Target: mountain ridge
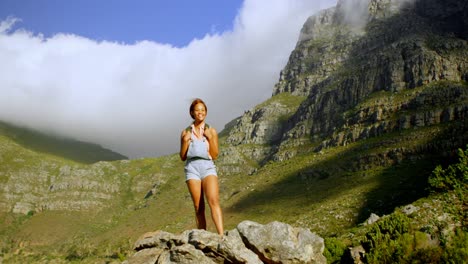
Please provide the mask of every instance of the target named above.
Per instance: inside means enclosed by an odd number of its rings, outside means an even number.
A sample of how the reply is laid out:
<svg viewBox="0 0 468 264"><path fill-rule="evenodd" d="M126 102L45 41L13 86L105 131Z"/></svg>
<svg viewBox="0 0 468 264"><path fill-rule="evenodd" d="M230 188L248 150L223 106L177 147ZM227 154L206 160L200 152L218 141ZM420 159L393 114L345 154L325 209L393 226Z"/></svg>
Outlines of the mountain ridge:
<svg viewBox="0 0 468 264"><path fill-rule="evenodd" d="M11 139L16 143L21 145L34 151L53 155L58 157L62 157L73 160L80 163L90 164L95 162L102 161L124 160L129 158L121 154L107 149L106 149L99 145L67 138L51 135L27 128L18 126L13 124L2 121L0 121L0 134Z"/></svg>

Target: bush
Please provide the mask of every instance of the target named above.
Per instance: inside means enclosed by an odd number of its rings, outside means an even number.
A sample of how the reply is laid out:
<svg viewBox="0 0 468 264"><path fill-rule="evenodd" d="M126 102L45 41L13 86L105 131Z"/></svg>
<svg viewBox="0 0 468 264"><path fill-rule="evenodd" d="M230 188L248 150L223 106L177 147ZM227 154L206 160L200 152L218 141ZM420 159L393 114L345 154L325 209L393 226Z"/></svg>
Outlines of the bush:
<svg viewBox="0 0 468 264"><path fill-rule="evenodd" d="M465 151L458 149L459 162L455 164L449 165L447 169L444 170L440 165L436 167L432 174L429 178L429 184L432 191L437 192L445 192L453 190L458 191L465 191L468 187L468 146Z"/></svg>
<svg viewBox="0 0 468 264"><path fill-rule="evenodd" d="M466 260L468 260L468 234L465 230L461 229L457 229L454 236L452 240L447 246L445 251L443 255L443 263L465 263Z"/></svg>
<svg viewBox="0 0 468 264"><path fill-rule="evenodd" d="M75 236L73 241L70 242L62 245L62 251L65 255L65 259L69 261L79 261L96 255L96 247L85 238L81 237Z"/></svg>
<svg viewBox="0 0 468 264"><path fill-rule="evenodd" d="M382 219L374 224L366 235L362 244L368 253L366 256L368 263L394 263L399 261L404 256L408 246L408 242L411 243L412 238L408 233L410 229L410 219L405 215L398 212Z"/></svg>
<svg viewBox="0 0 468 264"><path fill-rule="evenodd" d="M330 238L326 238L325 241L325 246L324 255L327 259L327 263L339 263L347 248L347 246L341 241L336 238L332 237Z"/></svg>
<svg viewBox="0 0 468 264"><path fill-rule="evenodd" d="M373 248L379 243L386 240L391 239L395 239L399 237L403 234L408 232L410 228L410 219L406 215L402 213L397 212L387 217L383 218L372 226L371 230L366 234L366 240L367 248Z"/></svg>
<svg viewBox="0 0 468 264"><path fill-rule="evenodd" d="M397 212L385 218L375 224L367 234L363 244L366 248L367 253L366 257L367 263L440 263L442 255L442 248L433 244L429 234L411 229L411 220L404 214Z"/></svg>

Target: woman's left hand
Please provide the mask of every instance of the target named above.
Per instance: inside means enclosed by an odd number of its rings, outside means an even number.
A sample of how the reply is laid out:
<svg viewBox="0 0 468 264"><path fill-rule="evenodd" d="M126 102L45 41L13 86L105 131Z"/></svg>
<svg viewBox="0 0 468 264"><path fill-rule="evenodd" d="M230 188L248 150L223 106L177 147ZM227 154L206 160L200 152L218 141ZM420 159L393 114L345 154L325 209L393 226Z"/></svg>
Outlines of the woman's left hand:
<svg viewBox="0 0 468 264"><path fill-rule="evenodd" d="M213 137L214 135L215 137L216 133L214 129L210 127L210 128L204 130L204 136L209 140L211 140Z"/></svg>

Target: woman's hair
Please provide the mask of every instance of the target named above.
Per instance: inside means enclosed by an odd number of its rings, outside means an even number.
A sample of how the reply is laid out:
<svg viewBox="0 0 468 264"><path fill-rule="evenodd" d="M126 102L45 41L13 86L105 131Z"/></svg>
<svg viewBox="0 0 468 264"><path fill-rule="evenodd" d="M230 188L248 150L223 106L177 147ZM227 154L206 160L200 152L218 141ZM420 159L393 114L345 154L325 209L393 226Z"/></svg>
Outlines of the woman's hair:
<svg viewBox="0 0 468 264"><path fill-rule="evenodd" d="M195 106L199 103L203 104L205 108L205 111L208 112L207 106L206 105L202 99L197 98L193 100L190 106L189 110L190 116L194 119L195 119L194 114L193 114Z"/></svg>

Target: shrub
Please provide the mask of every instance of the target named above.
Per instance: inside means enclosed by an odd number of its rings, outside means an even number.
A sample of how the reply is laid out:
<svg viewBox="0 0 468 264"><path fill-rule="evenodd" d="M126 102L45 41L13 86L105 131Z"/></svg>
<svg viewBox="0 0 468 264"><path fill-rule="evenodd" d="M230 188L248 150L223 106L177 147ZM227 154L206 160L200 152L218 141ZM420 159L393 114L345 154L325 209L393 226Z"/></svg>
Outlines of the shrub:
<svg viewBox="0 0 468 264"><path fill-rule="evenodd" d="M408 233L410 229L410 219L405 215L398 212L382 219L374 224L366 235L362 244L368 253L366 256L368 263L392 263L399 262L408 250L406 249L412 244L412 238Z"/></svg>
<svg viewBox="0 0 468 264"><path fill-rule="evenodd" d="M444 170L440 165L436 167L432 174L429 178L429 184L432 191L437 192L446 192L451 190L460 191L465 191L468 187L468 148L464 151L458 148L458 154L459 158L458 163L453 164L448 166L448 168Z"/></svg>
<svg viewBox="0 0 468 264"><path fill-rule="evenodd" d="M325 241L325 246L324 255L327 259L327 263L339 263L347 248L347 246L341 241L336 238L332 237L330 238L326 238Z"/></svg>
<svg viewBox="0 0 468 264"><path fill-rule="evenodd" d="M409 231L410 227L410 219L406 215L402 213L397 212L376 222L372 227L370 231L366 235L366 240L368 247L373 248L379 243L388 239L396 239L401 235Z"/></svg>
<svg viewBox="0 0 468 264"><path fill-rule="evenodd" d="M442 258L444 263L465 263L466 260L468 260L468 234L465 230L461 229L457 229L454 236L452 240L447 246Z"/></svg>

